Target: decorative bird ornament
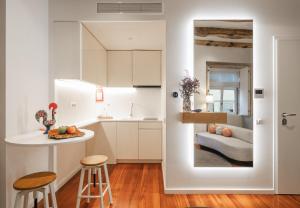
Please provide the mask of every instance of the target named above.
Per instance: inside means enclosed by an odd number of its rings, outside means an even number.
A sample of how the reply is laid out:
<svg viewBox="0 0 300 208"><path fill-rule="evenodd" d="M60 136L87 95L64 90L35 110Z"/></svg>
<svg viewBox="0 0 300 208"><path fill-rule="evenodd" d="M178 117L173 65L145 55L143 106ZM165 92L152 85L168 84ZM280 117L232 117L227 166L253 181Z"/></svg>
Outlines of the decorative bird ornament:
<svg viewBox="0 0 300 208"><path fill-rule="evenodd" d="M48 115L46 111L44 110L39 110L35 115L36 120L39 122L40 122L40 118L43 118L42 123L43 121L43 124L46 128L46 132L45 130L44 134L48 134L49 129L50 131L51 125L52 127L55 123L56 122L55 117L57 107L58 107L56 103L53 102L49 104L48 108L52 111L51 115L52 115L50 120L46 120L48 119Z"/></svg>

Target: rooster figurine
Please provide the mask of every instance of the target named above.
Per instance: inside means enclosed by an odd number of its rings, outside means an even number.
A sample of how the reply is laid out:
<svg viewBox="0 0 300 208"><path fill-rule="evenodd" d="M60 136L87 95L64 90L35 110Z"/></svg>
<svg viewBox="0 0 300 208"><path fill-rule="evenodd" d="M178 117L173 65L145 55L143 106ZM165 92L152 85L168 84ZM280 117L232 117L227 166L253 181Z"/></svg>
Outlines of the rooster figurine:
<svg viewBox="0 0 300 208"><path fill-rule="evenodd" d="M50 131L51 125L52 127L55 123L56 122L55 117L57 106L57 104L53 102L54 103L50 103L48 108L50 109L48 110L52 110L52 115L51 120L46 120L48 119L48 115L46 111L44 110L39 110L35 115L36 120L39 122L40 122L40 118L43 118L43 124L46 128L46 132L45 130L44 134L48 134L49 129Z"/></svg>

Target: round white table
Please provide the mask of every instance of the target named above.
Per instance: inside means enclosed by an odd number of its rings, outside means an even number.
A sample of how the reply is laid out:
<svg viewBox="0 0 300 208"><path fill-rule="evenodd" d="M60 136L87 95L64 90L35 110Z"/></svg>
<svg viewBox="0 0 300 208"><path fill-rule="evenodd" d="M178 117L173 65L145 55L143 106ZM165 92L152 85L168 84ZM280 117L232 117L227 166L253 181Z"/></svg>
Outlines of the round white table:
<svg viewBox="0 0 300 208"><path fill-rule="evenodd" d="M49 151L48 155L49 160L48 167L49 171L57 172L56 169L56 146L60 144L64 144L75 143L84 142L94 137L94 132L90 130L84 129L79 129L80 131L86 133L83 135L85 136L66 139L59 140L51 139L48 138L48 135L44 134L43 135L43 131L37 131L12 137L8 138L5 139L6 144L27 147L32 147L47 146L49 147ZM54 208L58 207L56 206L58 205L54 204ZM54 190L56 190L56 187L54 187Z"/></svg>

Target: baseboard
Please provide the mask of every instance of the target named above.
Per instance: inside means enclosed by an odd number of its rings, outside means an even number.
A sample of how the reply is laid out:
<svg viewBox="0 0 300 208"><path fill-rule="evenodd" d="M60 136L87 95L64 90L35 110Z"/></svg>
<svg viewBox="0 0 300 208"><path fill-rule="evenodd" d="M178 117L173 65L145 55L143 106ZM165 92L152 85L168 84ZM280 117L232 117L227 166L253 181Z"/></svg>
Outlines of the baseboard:
<svg viewBox="0 0 300 208"><path fill-rule="evenodd" d="M163 183L164 193L166 193L166 188L167 190L166 186L166 182L165 173L166 175L165 171L165 167L163 166L165 166L165 162L163 160L161 164L162 170L162 177Z"/></svg>
<svg viewBox="0 0 300 208"><path fill-rule="evenodd" d="M58 190L70 180L74 175L80 171L81 167L81 165L79 165L75 168L74 169L74 170L60 180L55 184L56 186L55 190Z"/></svg>
<svg viewBox="0 0 300 208"><path fill-rule="evenodd" d="M117 159L117 163L162 163L162 160L147 160L131 159Z"/></svg>
<svg viewBox="0 0 300 208"><path fill-rule="evenodd" d="M165 188L164 192L166 193L164 194L266 194L271 195L275 194L275 190L273 189L223 189L210 189L200 188L198 189L194 188L190 189L190 188L185 189L179 188L178 189L174 188L169 188L163 187Z"/></svg>

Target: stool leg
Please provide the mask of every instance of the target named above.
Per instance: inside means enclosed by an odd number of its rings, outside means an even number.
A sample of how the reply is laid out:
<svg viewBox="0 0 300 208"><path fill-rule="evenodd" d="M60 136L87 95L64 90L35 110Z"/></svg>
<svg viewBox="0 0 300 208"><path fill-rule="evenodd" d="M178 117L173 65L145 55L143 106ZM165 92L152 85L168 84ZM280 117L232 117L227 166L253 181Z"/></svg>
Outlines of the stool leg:
<svg viewBox="0 0 300 208"><path fill-rule="evenodd" d="M28 203L29 193L27 192L24 196L24 208L28 208Z"/></svg>
<svg viewBox="0 0 300 208"><path fill-rule="evenodd" d="M89 168L88 171L88 196L90 196L91 189L90 191L91 188L90 186L91 184L91 170L93 169ZM87 200L88 204L90 202L90 198L88 198Z"/></svg>
<svg viewBox="0 0 300 208"><path fill-rule="evenodd" d="M93 172L93 185L95 189L96 186L96 169L94 169Z"/></svg>
<svg viewBox="0 0 300 208"><path fill-rule="evenodd" d="M44 201L44 208L49 208L48 193L47 189L45 188L42 189Z"/></svg>
<svg viewBox="0 0 300 208"><path fill-rule="evenodd" d="M33 192L34 204L34 208L38 208L38 195L37 191L35 191Z"/></svg>
<svg viewBox="0 0 300 208"><path fill-rule="evenodd" d="M99 188L100 202L100 208L104 208L103 192L102 187L102 178L101 169L99 166L98 171Z"/></svg>
<svg viewBox="0 0 300 208"><path fill-rule="evenodd" d="M104 169L106 181L107 186L109 195L109 201L111 205L113 202L111 189L109 177L107 166L106 162L104 165Z"/></svg>
<svg viewBox="0 0 300 208"><path fill-rule="evenodd" d="M15 208L20 208L21 198L22 196L21 192L18 192L16 196L14 207Z"/></svg>
<svg viewBox="0 0 300 208"><path fill-rule="evenodd" d="M81 195L82 193L83 182L85 171L85 170L83 167L81 170L81 173L79 185L77 197L76 208L79 208L80 206Z"/></svg>
<svg viewBox="0 0 300 208"><path fill-rule="evenodd" d="M57 208L57 202L55 192L54 183L50 183L49 187L50 189L51 196L52 202L52 206L53 208Z"/></svg>

